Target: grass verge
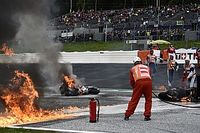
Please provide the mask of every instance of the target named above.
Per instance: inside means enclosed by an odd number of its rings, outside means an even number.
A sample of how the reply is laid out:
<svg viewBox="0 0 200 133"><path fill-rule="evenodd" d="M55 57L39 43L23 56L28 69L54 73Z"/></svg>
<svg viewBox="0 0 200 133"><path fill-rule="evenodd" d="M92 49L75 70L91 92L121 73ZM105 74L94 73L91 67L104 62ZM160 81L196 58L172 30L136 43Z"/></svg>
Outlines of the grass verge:
<svg viewBox="0 0 200 133"><path fill-rule="evenodd" d="M33 130L24 129L20 128L22 129L7 128L0 128L0 133L56 133L52 131L47 131Z"/></svg>
<svg viewBox="0 0 200 133"><path fill-rule="evenodd" d="M131 45L129 44L125 44L125 42L123 41L111 41L107 42L99 41L93 41L91 42L79 42L69 43L65 43L62 51L69 52L78 51L76 52L91 51L115 51L122 50L126 51L131 50ZM170 43L174 44L175 48L189 48L196 47L200 48L200 41L173 41ZM168 48L168 45L162 44L164 45L160 45L160 49L162 50L163 49Z"/></svg>

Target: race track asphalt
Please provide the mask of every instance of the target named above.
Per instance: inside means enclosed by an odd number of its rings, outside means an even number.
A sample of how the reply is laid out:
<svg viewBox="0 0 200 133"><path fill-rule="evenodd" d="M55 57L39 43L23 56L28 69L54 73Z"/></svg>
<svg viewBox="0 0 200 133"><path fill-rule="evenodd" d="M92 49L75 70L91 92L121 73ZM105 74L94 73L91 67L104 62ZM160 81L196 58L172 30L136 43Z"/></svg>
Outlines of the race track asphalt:
<svg viewBox="0 0 200 133"><path fill-rule="evenodd" d="M141 98L134 115L130 117L130 120L128 121L123 120L125 111L127 107L128 100L130 99L131 94L130 90L124 90L105 89L97 96L95 97L99 99L101 105L100 108L100 115L99 122L95 123L89 123L89 110L88 106L89 102L89 98L94 96L89 95L87 96L71 97L51 96L42 98L40 102L41 106L51 103L51 105L64 106L69 106L73 105L79 107L79 110L70 112L70 110L64 111L76 117L69 119L63 119L44 122L35 123L19 125L11 126L13 128L22 128L55 131L60 132L77 133L96 133L100 132L113 133L159 133L196 133L200 132L199 124L200 120L199 117L200 113L199 109L200 105L199 103L175 103L179 105L185 105L189 108L169 104L163 102L156 98L153 98L152 116L152 120L147 122L143 120L144 118L143 114L144 108L144 98ZM191 107L199 107L197 108L190 108Z"/></svg>
<svg viewBox="0 0 200 133"><path fill-rule="evenodd" d="M39 107L46 109L55 109L70 106L76 106L81 109L79 111L70 113L76 118L51 121L14 126L10 126L13 128L27 128L31 129L35 128L41 130L52 130L60 132L99 132L134 133L132 132L163 133L189 133L187 132L196 133L200 132L199 125L200 121L199 117L200 113L199 109L200 105L199 103L176 103L180 105L194 106L196 108L176 106L165 103L154 97L153 99L152 116L152 120L147 122L143 121L144 99L142 97L134 115L127 121L123 121L124 113L127 107L127 104L130 99L132 92L128 82L129 74L129 70L132 66L132 64L72 64L73 68L73 73L85 81L86 84L98 86L102 92L98 95L90 95L73 97L68 97L62 96L58 93L44 93L38 100ZM30 75L39 91L48 89L40 72L38 64L0 64L0 73L1 75L0 80L1 84L7 84L13 75L14 69L22 70ZM89 123L89 115L88 106L90 97L95 97L99 99L101 106L99 123ZM158 89L157 87L161 85L167 85L166 64L157 66L157 72L153 78L154 91ZM182 65L180 68L175 74L173 86L175 87L180 87L182 74ZM52 85L53 90L57 90L59 86ZM63 70L65 70L65 65L61 64ZM1 104L0 109L3 112L3 107ZM60 73L65 73L65 71L61 71ZM69 113L67 109L65 113Z"/></svg>
<svg viewBox="0 0 200 133"><path fill-rule="evenodd" d="M108 88L125 89L130 88L129 81L129 71L132 66L132 64L72 64L73 70L73 74L77 75L78 78L82 80L85 84L92 85L96 86L100 88ZM50 79L48 82L48 77L44 77L44 74L41 72L39 64L0 64L0 75L2 75L0 78L0 84L8 84L9 80L12 78L14 70L19 70L24 71L24 72L29 74L33 81L35 85L35 86L39 87L48 86L55 86L55 84L54 83L50 83ZM153 82L154 88L157 86L163 85L167 85L167 75L166 64L160 64L162 65L157 65L157 71L154 75L153 78ZM181 81L183 69L181 65L178 71L174 73L174 80L173 85L174 87L178 87L181 85ZM60 64L60 69L56 72L61 76L62 73L69 73L66 68L66 64ZM61 81L57 81L58 83L62 81L59 79ZM51 71L48 72L51 73Z"/></svg>

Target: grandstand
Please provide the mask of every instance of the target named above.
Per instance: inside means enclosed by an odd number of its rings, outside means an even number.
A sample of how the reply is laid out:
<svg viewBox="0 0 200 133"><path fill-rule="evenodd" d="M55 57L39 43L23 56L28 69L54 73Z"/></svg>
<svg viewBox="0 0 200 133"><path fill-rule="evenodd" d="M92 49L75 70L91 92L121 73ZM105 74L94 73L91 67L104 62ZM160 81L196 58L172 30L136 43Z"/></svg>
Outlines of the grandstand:
<svg viewBox="0 0 200 133"><path fill-rule="evenodd" d="M161 6L158 11L158 8L154 6L149 6L145 8L127 8L111 10L82 10L74 11L70 13L64 14L51 20L49 25L49 29L54 32L55 40L60 40L65 42L72 41L81 41L100 40L104 40L108 41L113 40L122 40L147 39L164 39L176 41L177 40L186 40L185 34L186 32L195 31L195 35L194 39L199 40L199 32L200 24L199 26L200 17L199 12L200 6L197 4L182 5L184 6L173 5ZM61 37L62 32L73 32L73 36L69 36Z"/></svg>

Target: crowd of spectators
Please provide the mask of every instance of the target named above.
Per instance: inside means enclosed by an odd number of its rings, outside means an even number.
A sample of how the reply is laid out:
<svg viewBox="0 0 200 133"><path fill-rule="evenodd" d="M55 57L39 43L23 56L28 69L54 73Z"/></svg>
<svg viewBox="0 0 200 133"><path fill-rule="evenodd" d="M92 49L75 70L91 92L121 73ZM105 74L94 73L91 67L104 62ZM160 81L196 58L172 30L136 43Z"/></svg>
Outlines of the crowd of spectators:
<svg viewBox="0 0 200 133"><path fill-rule="evenodd" d="M73 29L82 27L90 29L97 28L103 24L104 28L106 23L107 28L113 28L112 32L107 32L107 36L108 40L122 40L127 38L134 39L141 36L151 37L151 39L155 39L159 37L174 40L179 40L184 38L184 31L191 30L195 29L199 25L192 25L198 22L198 14L200 10L200 6L196 4L192 4L188 5L181 6L175 5L162 6L159 8L151 6L144 8L139 8L141 9L136 8L113 10L100 10L96 11L92 10L79 10L75 12L69 13L53 19L50 22L50 26L51 28L60 30L69 29L73 32ZM81 35L78 34L76 38ZM159 19L159 25L157 24ZM91 34L90 32L85 34Z"/></svg>

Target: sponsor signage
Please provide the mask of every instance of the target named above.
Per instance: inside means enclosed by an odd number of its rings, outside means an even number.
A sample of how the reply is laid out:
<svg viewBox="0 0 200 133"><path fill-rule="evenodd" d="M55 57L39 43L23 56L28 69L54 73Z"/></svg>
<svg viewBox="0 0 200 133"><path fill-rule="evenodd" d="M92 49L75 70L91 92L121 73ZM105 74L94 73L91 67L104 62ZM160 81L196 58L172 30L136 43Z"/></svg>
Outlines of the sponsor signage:
<svg viewBox="0 0 200 133"><path fill-rule="evenodd" d="M126 44L136 44L137 42L137 40L126 40Z"/></svg>
<svg viewBox="0 0 200 133"><path fill-rule="evenodd" d="M67 32L69 33L64 32L62 34L61 32L61 37L64 37L62 38L67 37L72 37L73 36L73 32Z"/></svg>
<svg viewBox="0 0 200 133"><path fill-rule="evenodd" d="M186 59L190 60L190 63L195 63L193 64L197 63L196 54L196 50L192 49L177 49L174 54L169 54L169 56L173 56L177 63L182 64L184 64Z"/></svg>

